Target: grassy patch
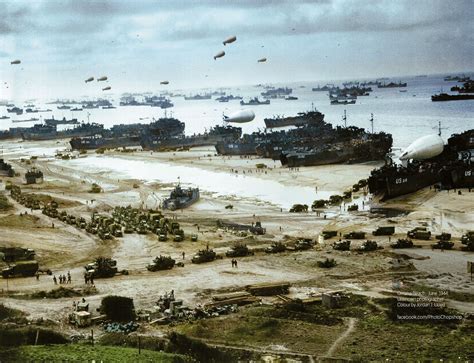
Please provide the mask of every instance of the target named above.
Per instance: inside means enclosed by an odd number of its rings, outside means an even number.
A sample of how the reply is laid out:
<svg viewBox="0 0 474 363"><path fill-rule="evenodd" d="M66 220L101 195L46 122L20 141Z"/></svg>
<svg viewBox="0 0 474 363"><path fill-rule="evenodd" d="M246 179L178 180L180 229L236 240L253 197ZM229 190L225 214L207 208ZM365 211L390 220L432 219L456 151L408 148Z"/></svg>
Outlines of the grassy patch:
<svg viewBox="0 0 474 363"><path fill-rule="evenodd" d="M93 346L81 344L68 344L64 345L32 346L24 346L14 349L5 350L0 353L1 362L90 362L94 360L97 362L148 362L173 363L189 362L192 361L183 356L147 350L142 350L139 356L138 349L106 346L101 346L97 345Z"/></svg>
<svg viewBox="0 0 474 363"><path fill-rule="evenodd" d="M70 297L78 297L92 295L97 293L97 289L93 286L89 286L84 288L71 288L59 286L59 288L48 291L39 291L26 296L29 298L34 299L40 299L47 298L54 299Z"/></svg>
<svg viewBox="0 0 474 363"><path fill-rule="evenodd" d="M3 321L7 319L12 319L24 317L25 315L22 311L15 309L9 308L2 304L0 304L0 320Z"/></svg>
<svg viewBox="0 0 474 363"><path fill-rule="evenodd" d="M303 312L293 311L286 312L281 308L277 308L261 306L243 309L237 314L178 325L176 330L190 336L218 343L236 346L264 347L273 344L284 346L291 351L302 352L312 354L323 354L337 337L345 328L342 323L331 321L331 325L326 325L318 322L324 320L317 317L315 311L307 311Z"/></svg>
<svg viewBox="0 0 474 363"><path fill-rule="evenodd" d="M472 346L472 335L473 331L472 322L467 326L452 328L439 324L435 325L421 324L410 322L393 322L386 318L384 314L369 315L357 323L355 331L343 343L336 352L335 356L349 358L355 361L384 361L387 357L392 361L439 361L440 359L457 361L460 356L462 361L472 361L474 357Z"/></svg>

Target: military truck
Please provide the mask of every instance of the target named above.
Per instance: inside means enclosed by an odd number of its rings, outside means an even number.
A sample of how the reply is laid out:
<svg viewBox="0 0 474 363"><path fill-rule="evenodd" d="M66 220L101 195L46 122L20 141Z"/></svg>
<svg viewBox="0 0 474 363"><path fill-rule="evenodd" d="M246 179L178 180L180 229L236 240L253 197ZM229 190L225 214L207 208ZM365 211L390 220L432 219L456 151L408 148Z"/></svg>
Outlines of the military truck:
<svg viewBox="0 0 474 363"><path fill-rule="evenodd" d="M474 231L468 231L466 234L462 235L461 239L461 243L464 244L466 244L470 242L474 242Z"/></svg>
<svg viewBox="0 0 474 363"><path fill-rule="evenodd" d="M270 246L265 249L266 254L267 253L280 253L286 251L286 245L280 242L275 242Z"/></svg>
<svg viewBox="0 0 474 363"><path fill-rule="evenodd" d="M337 231L331 230L329 231L322 231L322 235L325 239L329 239L333 237L336 237L338 233Z"/></svg>
<svg viewBox="0 0 474 363"><path fill-rule="evenodd" d="M23 260L33 260L35 256L35 251L32 249L23 248L19 247L0 247L0 255L2 255L2 260L6 262L13 262Z"/></svg>
<svg viewBox="0 0 474 363"><path fill-rule="evenodd" d="M440 234L435 236L436 239L444 241L449 241L451 239L451 235L450 233L446 233L444 232Z"/></svg>
<svg viewBox="0 0 474 363"><path fill-rule="evenodd" d="M358 251L365 252L374 251L378 249L379 248L376 241L370 240L366 240L358 249Z"/></svg>
<svg viewBox="0 0 474 363"><path fill-rule="evenodd" d="M409 238L423 240L429 240L431 237L431 232L426 229L426 227L417 227L407 232L407 235Z"/></svg>
<svg viewBox="0 0 474 363"><path fill-rule="evenodd" d="M226 251L226 256L229 257L243 257L254 254L254 252L249 249L247 245L238 243L233 246L230 250Z"/></svg>
<svg viewBox="0 0 474 363"><path fill-rule="evenodd" d="M312 249L314 244L313 240L306 238L303 239L300 239L296 241L295 246L295 250L299 251Z"/></svg>
<svg viewBox="0 0 474 363"><path fill-rule="evenodd" d="M118 271L116 260L108 258L102 257L98 257L94 262L89 264L85 266L86 273L95 278L101 278L112 277L119 272Z"/></svg>
<svg viewBox="0 0 474 363"><path fill-rule="evenodd" d="M18 277L23 276L21 277L33 276L37 273L39 269L39 265L37 261L20 261L16 263L9 266L10 267L2 269L2 276L5 278L14 277Z"/></svg>
<svg viewBox="0 0 474 363"><path fill-rule="evenodd" d="M308 210L308 205L304 204L295 204L290 208L289 212L292 213L298 213L307 212Z"/></svg>
<svg viewBox="0 0 474 363"><path fill-rule="evenodd" d="M147 266L148 271L153 271L151 272L157 271L171 269L174 267L176 261L169 256L165 256L159 255L161 256L157 257L153 260L153 263Z"/></svg>
<svg viewBox="0 0 474 363"><path fill-rule="evenodd" d="M358 211L359 208L357 204L351 204L353 205L349 205L347 208L347 211Z"/></svg>
<svg viewBox="0 0 474 363"><path fill-rule="evenodd" d="M353 231L349 233L343 235L344 238L349 239L365 239L366 234L364 233L366 232L359 232Z"/></svg>
<svg viewBox="0 0 474 363"><path fill-rule="evenodd" d="M338 241L334 242L333 246L332 246L334 250L343 251L349 251L350 249L351 241L349 240L344 240L342 241Z"/></svg>
<svg viewBox="0 0 474 363"><path fill-rule="evenodd" d="M395 232L395 227L393 226L382 226L384 227L379 227L371 233L373 234L371 235L378 236L389 236L394 234Z"/></svg>
<svg viewBox="0 0 474 363"><path fill-rule="evenodd" d="M413 248L414 246L413 242L409 239L398 239L396 242L391 244L391 247L395 249L408 248Z"/></svg>
<svg viewBox="0 0 474 363"><path fill-rule="evenodd" d="M216 259L217 258L217 254L211 249L206 248L208 249L200 250L193 256L193 257L191 261L197 264L201 263L210 262Z"/></svg>

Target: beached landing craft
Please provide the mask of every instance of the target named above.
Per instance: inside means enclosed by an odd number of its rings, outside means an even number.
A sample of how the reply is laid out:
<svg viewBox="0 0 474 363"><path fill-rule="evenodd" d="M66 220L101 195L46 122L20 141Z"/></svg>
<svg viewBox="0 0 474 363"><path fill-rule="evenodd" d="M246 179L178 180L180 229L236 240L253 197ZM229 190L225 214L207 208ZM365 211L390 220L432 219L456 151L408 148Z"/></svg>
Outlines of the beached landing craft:
<svg viewBox="0 0 474 363"><path fill-rule="evenodd" d="M373 170L368 180L369 191L383 200L411 193L428 186L437 184L439 188L474 188L474 128L459 134L452 135L448 140L447 145L443 145L441 138L437 135L430 135L418 139L409 146L400 157L407 165L398 165L393 162L378 169Z"/></svg>
<svg viewBox="0 0 474 363"><path fill-rule="evenodd" d="M200 196L199 192L199 188L190 188L186 190L182 189L180 185L177 185L173 191L171 192L170 197L164 200L162 205L163 209L167 209L171 210L182 209L187 207L195 203L199 200Z"/></svg>
<svg viewBox="0 0 474 363"><path fill-rule="evenodd" d="M251 110L243 110L232 113L228 116L224 115L223 117L223 121L225 122L232 123L244 123L252 121L255 117L255 113Z"/></svg>

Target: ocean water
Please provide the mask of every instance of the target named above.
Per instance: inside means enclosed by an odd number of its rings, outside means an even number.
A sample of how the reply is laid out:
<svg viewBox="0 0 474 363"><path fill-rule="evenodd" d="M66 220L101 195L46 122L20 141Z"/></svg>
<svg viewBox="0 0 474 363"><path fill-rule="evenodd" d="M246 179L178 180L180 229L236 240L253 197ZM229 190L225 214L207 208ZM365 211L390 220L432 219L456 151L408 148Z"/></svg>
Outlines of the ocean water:
<svg viewBox="0 0 474 363"><path fill-rule="evenodd" d="M214 100L186 100L182 97L171 97L175 107L166 110L167 116L171 115L186 123L186 134L190 135L201 132L217 124L222 124L222 115L246 108L252 109L256 115L255 121L240 125L246 133L264 129L264 118L280 115L290 116L314 107L325 114L325 120L335 125L343 125L342 117L345 109L347 113L347 124L366 128L370 130L370 114L374 113L374 132L382 131L393 134L394 147L405 147L417 138L424 135L438 132L438 122L442 123L442 136L445 140L451 135L474 127L474 100L443 102L431 102L431 95L448 91L457 82L445 82L442 74L438 76L393 78L385 82L402 81L409 83L406 88L377 89L375 85L370 96L358 97L356 105L330 105L327 92L314 92L310 89L327 82L306 82L279 84L274 86L287 86L293 88L293 95L299 100L289 101L282 99L272 99L270 105L250 106L241 107L238 100L221 103ZM0 121L0 129L8 129L9 127L32 126L35 122L13 123L12 120L35 118L48 118L53 116L57 119L64 117L68 118L75 117L81 120L102 123L107 127L122 123L151 122L153 118L163 117L166 111L159 108L146 106L132 106L122 107L118 106L120 95L111 95L110 98L117 108L108 110L94 109L72 112L68 110L58 110L55 104L45 104L46 100L37 100L34 104L40 109L51 108L52 112L19 115L8 114L5 106L0 106L0 115L7 115L12 118ZM260 87L248 86L224 89L227 94L242 95L246 101L251 97L259 96L264 89ZM204 93L204 90L193 90L185 94ZM17 106L23 107L22 102L17 102ZM338 86L342 82L332 82Z"/></svg>

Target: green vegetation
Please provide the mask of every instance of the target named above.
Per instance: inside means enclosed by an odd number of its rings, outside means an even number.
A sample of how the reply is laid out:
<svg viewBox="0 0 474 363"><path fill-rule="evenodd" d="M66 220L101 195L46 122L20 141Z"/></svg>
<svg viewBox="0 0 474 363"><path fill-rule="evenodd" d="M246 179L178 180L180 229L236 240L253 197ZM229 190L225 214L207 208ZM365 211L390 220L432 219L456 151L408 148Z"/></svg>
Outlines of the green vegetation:
<svg viewBox="0 0 474 363"><path fill-rule="evenodd" d="M25 315L22 311L15 309L10 308L5 306L4 304L0 304L0 321L4 321L7 319L14 319L23 317Z"/></svg>
<svg viewBox="0 0 474 363"><path fill-rule="evenodd" d="M78 297L90 295L97 293L97 289L93 286L89 286L83 289L76 289L60 286L62 287L48 291L39 291L28 295L29 298L36 299L41 299L46 298L55 299L69 297Z"/></svg>
<svg viewBox="0 0 474 363"><path fill-rule="evenodd" d="M462 328L454 329L441 324L420 324L412 322L391 322L383 314L371 314L357 322L356 329L340 347L335 353L335 356L349 358L355 362L383 361L387 358L391 361L402 361L406 362L419 361L462 361L473 361L474 353L472 349L472 339L473 327L471 322L469 328Z"/></svg>
<svg viewBox="0 0 474 363"><path fill-rule="evenodd" d="M332 343L344 330L343 321L330 311L319 305L305 306L297 301L277 308L268 306L250 307L242 309L239 313L217 318L202 320L192 323L185 323L177 326L177 331L192 337L203 339L212 342L234 346L260 347L275 344L284 346L290 350L318 355L324 354ZM315 312L321 310L321 314Z"/></svg>
<svg viewBox="0 0 474 363"><path fill-rule="evenodd" d="M0 193L0 211L4 211L8 210L12 208L12 206L8 201L6 197L3 193Z"/></svg>
<svg viewBox="0 0 474 363"><path fill-rule="evenodd" d="M336 259L332 259L326 258L326 260L321 261L317 261L317 266L321 268L331 268L336 266L337 264L335 260Z"/></svg>
<svg viewBox="0 0 474 363"><path fill-rule="evenodd" d="M57 331L41 327L34 326L20 327L16 327L7 324L3 325L0 325L0 346L13 347L35 344L36 339L38 344L64 344L68 342L67 338Z"/></svg>
<svg viewBox="0 0 474 363"><path fill-rule="evenodd" d="M138 349L95 345L95 346L80 344L66 344L68 345L29 346L25 346L0 352L0 360L3 362L88 362L94 361L99 362L146 362L169 363L177 363L192 362L189 358L178 355L147 350L141 350L141 354L138 354Z"/></svg>

